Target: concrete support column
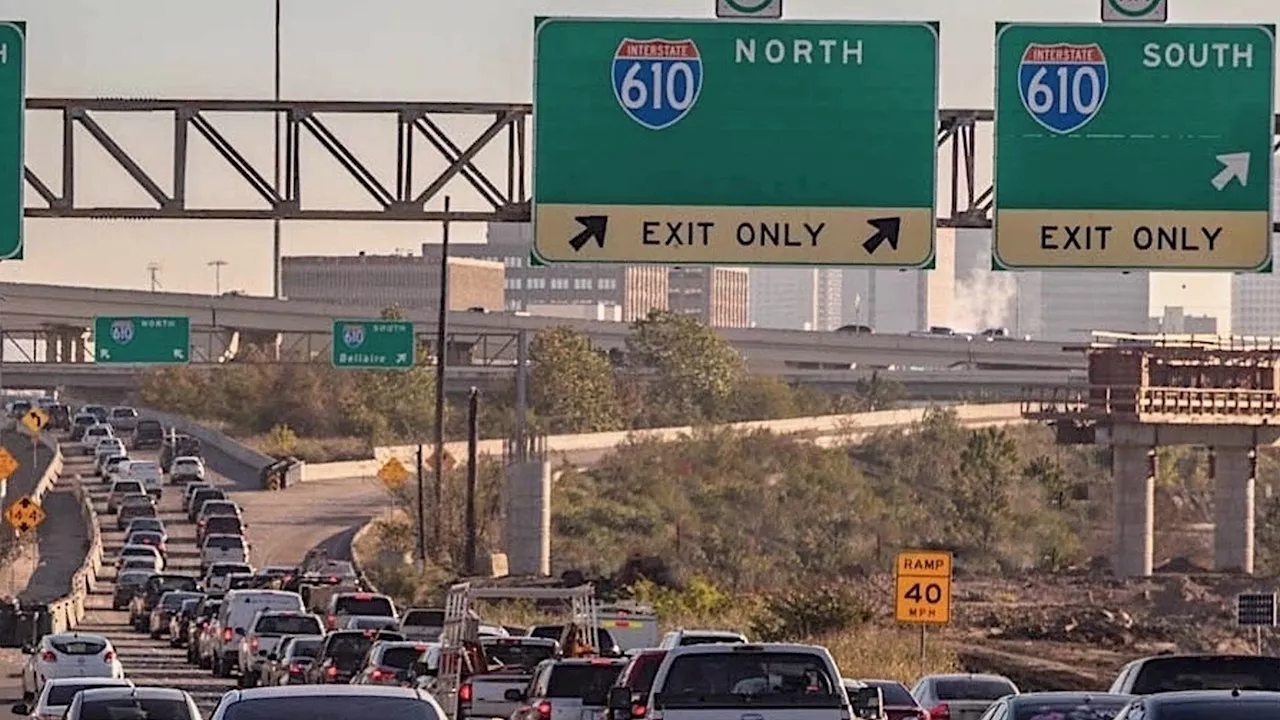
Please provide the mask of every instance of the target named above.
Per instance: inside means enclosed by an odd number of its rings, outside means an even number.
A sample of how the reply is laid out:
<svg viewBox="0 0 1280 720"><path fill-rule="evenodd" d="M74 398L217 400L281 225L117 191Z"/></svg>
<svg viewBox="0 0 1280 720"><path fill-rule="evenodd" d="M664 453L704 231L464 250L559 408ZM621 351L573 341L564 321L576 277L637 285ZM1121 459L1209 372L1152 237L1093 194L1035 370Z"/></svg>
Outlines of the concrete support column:
<svg viewBox="0 0 1280 720"><path fill-rule="evenodd" d="M74 337L74 349L73 362L84 363L90 361L89 353L87 347L87 331L82 331Z"/></svg>
<svg viewBox="0 0 1280 720"><path fill-rule="evenodd" d="M1219 447L1214 449L1212 468L1215 484L1214 497L1215 528L1214 533L1214 570L1252 574L1254 570L1255 496L1256 450L1251 447Z"/></svg>
<svg viewBox="0 0 1280 720"><path fill-rule="evenodd" d="M42 334L44 341L44 362L49 363L54 363L58 362L57 356L58 350L58 345L61 335L56 329L50 328L46 328Z"/></svg>
<svg viewBox="0 0 1280 720"><path fill-rule="evenodd" d="M1112 467L1114 486L1114 524L1113 571L1120 578L1151 576L1153 567L1154 533L1154 482L1156 471L1156 451L1149 446L1115 445L1112 449Z"/></svg>
<svg viewBox="0 0 1280 720"><path fill-rule="evenodd" d="M505 502L504 545L510 574L520 576L550 576L551 534L550 530L551 510L551 465L547 461L513 462L507 466Z"/></svg>
<svg viewBox="0 0 1280 720"><path fill-rule="evenodd" d="M58 362L63 363L73 362L73 356L74 338L70 331L61 331L58 336Z"/></svg>

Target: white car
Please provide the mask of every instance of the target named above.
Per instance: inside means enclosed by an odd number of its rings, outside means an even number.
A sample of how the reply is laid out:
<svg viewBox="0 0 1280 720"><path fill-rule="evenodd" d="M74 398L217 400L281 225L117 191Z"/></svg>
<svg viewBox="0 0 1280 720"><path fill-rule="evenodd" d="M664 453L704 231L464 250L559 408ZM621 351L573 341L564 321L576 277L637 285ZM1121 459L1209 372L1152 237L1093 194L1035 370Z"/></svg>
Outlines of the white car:
<svg viewBox="0 0 1280 720"><path fill-rule="evenodd" d="M110 425L99 424L88 427L85 431L81 441L84 455L93 455L100 440L114 437L114 432Z"/></svg>
<svg viewBox="0 0 1280 720"><path fill-rule="evenodd" d="M101 476L107 458L116 455L128 455L123 442L117 438L113 437L99 439L94 450L94 458L95 466Z"/></svg>
<svg viewBox="0 0 1280 720"><path fill-rule="evenodd" d="M170 468L170 483L183 483L204 482L206 474L204 463L200 457L192 456L181 456L174 459Z"/></svg>
<svg viewBox="0 0 1280 720"><path fill-rule="evenodd" d="M163 571L165 564L163 557L159 550L151 545L135 544L131 545L126 545L122 547L117 558L117 564L122 565L123 561L128 558L141 558L151 560L154 568L154 572L159 573Z"/></svg>
<svg viewBox="0 0 1280 720"><path fill-rule="evenodd" d="M228 563L248 564L250 548L248 544L242 536L226 534L210 534L205 537L200 549L200 564L202 569L210 568L216 564Z"/></svg>
<svg viewBox="0 0 1280 720"><path fill-rule="evenodd" d="M57 678L87 677L124 678L124 669L109 639L102 635L85 633L70 632L45 635L35 647L24 647L23 652L29 657L21 672L24 697L34 699L43 689L46 681Z"/></svg>
<svg viewBox="0 0 1280 720"><path fill-rule="evenodd" d="M118 678L57 678L48 680L33 707L23 702L13 708L14 714L26 715L43 720L62 717L76 693L84 690L108 687L134 687L134 683L128 679Z"/></svg>
<svg viewBox="0 0 1280 720"><path fill-rule="evenodd" d="M163 475L159 463L151 460L130 460L119 464L118 473L121 479L137 480L142 483L147 493L158 498L162 495Z"/></svg>

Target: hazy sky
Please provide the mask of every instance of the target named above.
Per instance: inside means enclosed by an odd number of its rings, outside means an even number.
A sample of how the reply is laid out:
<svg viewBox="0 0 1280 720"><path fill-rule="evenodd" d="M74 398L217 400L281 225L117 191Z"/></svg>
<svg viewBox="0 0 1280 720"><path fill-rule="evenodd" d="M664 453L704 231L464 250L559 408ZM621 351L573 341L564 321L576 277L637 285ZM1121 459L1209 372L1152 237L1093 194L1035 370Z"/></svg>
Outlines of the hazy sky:
<svg viewBox="0 0 1280 720"><path fill-rule="evenodd" d="M711 0L283 0L283 96L287 99L380 99L524 102L530 101L532 20L535 15L594 15L704 17L713 14ZM270 98L273 0L0 0L0 18L28 21L28 94L32 96L82 96ZM270 292L270 223L28 220L26 260L0 266L0 279L146 288L148 262L158 262L163 287L178 291L212 291L213 271L206 262L223 259L223 289ZM992 107L993 25L998 20L1097 21L1100 0L785 0L789 18L941 20L942 100L944 106ZM426 224L285 224L285 254L343 254L357 251L388 252L438 237L439 229ZM1280 22L1280 4L1273 0L1171 0L1173 21ZM1224 277L1163 277L1156 299L1159 304L1183 304L1195 312L1227 313ZM166 126L119 119L107 126L124 145L151 162L160 178L170 151ZM78 193L99 205L129 199L108 161L98 158L79 168ZM207 152L191 182L193 195L227 203L246 196ZM28 162L56 182L57 125L29 115ZM391 185L391 137L383 127L338 127L378 160ZM337 204L353 195L340 170L303 174L312 196ZM229 123L227 132L253 147L265 171L269 167L270 127ZM483 225L457 226L456 238L479 239Z"/></svg>

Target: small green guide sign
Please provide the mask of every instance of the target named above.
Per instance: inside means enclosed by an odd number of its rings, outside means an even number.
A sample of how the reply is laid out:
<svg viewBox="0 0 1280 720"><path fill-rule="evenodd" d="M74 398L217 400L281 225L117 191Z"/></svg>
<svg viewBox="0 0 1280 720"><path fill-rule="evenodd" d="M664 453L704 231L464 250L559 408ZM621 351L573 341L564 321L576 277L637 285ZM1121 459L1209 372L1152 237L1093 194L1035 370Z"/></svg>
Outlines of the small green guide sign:
<svg viewBox="0 0 1280 720"><path fill-rule="evenodd" d="M109 364L186 364L190 362L190 322L187 316L99 316L94 319L95 358L98 363Z"/></svg>
<svg viewBox="0 0 1280 720"><path fill-rule="evenodd" d="M385 370L408 369L414 366L416 345L413 323L408 321L372 320L335 320L333 324L331 360L334 367L350 369L381 369Z"/></svg>

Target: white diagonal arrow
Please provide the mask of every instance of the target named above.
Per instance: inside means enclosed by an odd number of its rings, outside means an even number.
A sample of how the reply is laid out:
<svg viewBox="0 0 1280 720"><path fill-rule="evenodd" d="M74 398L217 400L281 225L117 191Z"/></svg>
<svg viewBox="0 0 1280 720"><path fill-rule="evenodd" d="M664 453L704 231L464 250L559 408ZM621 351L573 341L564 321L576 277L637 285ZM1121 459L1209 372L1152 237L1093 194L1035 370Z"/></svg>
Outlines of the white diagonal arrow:
<svg viewBox="0 0 1280 720"><path fill-rule="evenodd" d="M104 348L99 350L99 358L104 359L110 359L110 353L109 349Z"/></svg>
<svg viewBox="0 0 1280 720"><path fill-rule="evenodd" d="M178 348L173 348L173 355L174 359L178 359L180 360L185 358L185 353L182 349Z"/></svg>
<svg viewBox="0 0 1280 720"><path fill-rule="evenodd" d="M1224 167L1211 181L1216 190L1221 191L1234 179L1238 179L1242 187L1247 186L1251 154L1247 152L1217 155L1216 158Z"/></svg>

